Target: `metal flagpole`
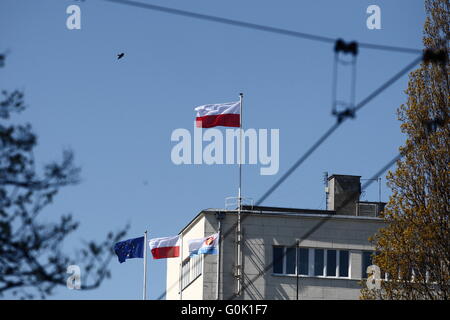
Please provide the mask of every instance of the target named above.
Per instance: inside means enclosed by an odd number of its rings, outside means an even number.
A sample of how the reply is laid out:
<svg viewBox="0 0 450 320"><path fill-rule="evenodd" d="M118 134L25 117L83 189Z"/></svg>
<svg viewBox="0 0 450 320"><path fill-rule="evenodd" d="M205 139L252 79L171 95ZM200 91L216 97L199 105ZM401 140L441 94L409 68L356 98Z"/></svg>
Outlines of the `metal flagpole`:
<svg viewBox="0 0 450 320"><path fill-rule="evenodd" d="M381 186L382 178L380 177L378 178L379 186L379 202L381 205Z"/></svg>
<svg viewBox="0 0 450 320"><path fill-rule="evenodd" d="M181 258L180 262L180 266L179 271L180 269L179 282L179 297L181 301L182 299L182 293L183 287L182 289L183 283L182 285L183 279L183 234L181 233L180 235L181 239L180 252L180 258Z"/></svg>
<svg viewBox="0 0 450 320"><path fill-rule="evenodd" d="M238 195L239 199L239 211L241 208L241 204L242 206L241 199L242 177L242 140L243 122L242 124L243 118L243 93L240 93L240 152L239 171L239 190Z"/></svg>
<svg viewBox="0 0 450 320"><path fill-rule="evenodd" d="M143 247L144 253L144 272L143 289L143 300L146 300L147 298L147 246L147 231L145 231L144 234L144 249Z"/></svg>
<svg viewBox="0 0 450 320"><path fill-rule="evenodd" d="M240 93L240 141L239 145L240 149L239 156L239 180L238 197L238 201L237 234L237 293L238 297L241 293L242 279L242 272L241 267L242 262L241 251L241 220L242 198L242 189L241 191L242 185L242 141L243 121L242 123L243 117L243 93Z"/></svg>
<svg viewBox="0 0 450 320"><path fill-rule="evenodd" d="M298 259L299 251L299 244L300 244L299 240L296 240L296 275L296 300L299 300L299 257Z"/></svg>
<svg viewBox="0 0 450 320"><path fill-rule="evenodd" d="M217 258L216 262L217 264L216 269L217 273L216 282L216 299L219 300L219 291L220 285L219 287L220 277L220 266L221 242L220 238L221 234L221 222L219 219L218 224L218 242L217 246L219 251L217 255Z"/></svg>
<svg viewBox="0 0 450 320"><path fill-rule="evenodd" d="M216 217L218 221L218 241L217 248L218 246L217 263L217 273L216 282L217 280L216 287L216 299L219 300L220 298L220 276L221 270L222 256L221 258L222 252L222 242L221 238L222 232L222 226L221 222L224 218L225 217L225 213L219 211L219 212L216 213Z"/></svg>

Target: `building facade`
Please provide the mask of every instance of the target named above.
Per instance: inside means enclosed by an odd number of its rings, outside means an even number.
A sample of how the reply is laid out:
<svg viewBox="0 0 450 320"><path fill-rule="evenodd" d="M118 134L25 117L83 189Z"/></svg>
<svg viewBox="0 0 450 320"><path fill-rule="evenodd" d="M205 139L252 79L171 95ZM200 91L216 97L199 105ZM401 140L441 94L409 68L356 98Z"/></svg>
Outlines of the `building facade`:
<svg viewBox="0 0 450 320"><path fill-rule="evenodd" d="M166 299L249 299L254 300L275 299L359 299L361 282L366 276L366 269L370 265L373 248L368 239L384 226L384 221L377 216L384 207L383 203L359 201L360 191L360 176L334 175L328 178L327 195L327 210L318 210L244 206L241 211L241 259L237 259L238 254L236 229L238 210L209 209L201 211L180 233L182 240L182 253L180 257L167 260L167 274ZM219 255L202 255L189 259L188 240L208 236L220 231L221 235Z"/></svg>

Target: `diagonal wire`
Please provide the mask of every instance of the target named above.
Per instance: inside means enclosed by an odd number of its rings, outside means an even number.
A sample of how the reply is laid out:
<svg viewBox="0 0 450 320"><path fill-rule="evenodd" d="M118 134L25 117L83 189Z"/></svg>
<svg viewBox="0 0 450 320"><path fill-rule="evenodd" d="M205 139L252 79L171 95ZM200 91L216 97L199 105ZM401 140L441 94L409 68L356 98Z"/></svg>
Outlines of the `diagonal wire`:
<svg viewBox="0 0 450 320"><path fill-rule="evenodd" d="M376 90L368 96L355 106L354 111L358 111L374 98L387 88L417 65L419 63L423 60L423 55L421 55L418 57L404 68L386 82Z"/></svg>
<svg viewBox="0 0 450 320"><path fill-rule="evenodd" d="M334 43L336 40L332 38L295 31L240 21L236 20L182 10L127 0L103 0L107 1L161 12L203 20L236 26L251 29L284 35L299 38L330 43ZM320 137L306 153L298 160L294 164L254 205L258 205L267 199L295 170L344 122L338 121ZM395 75L366 98L357 105L355 107L353 111L357 111L373 99L391 85L422 60L422 56L420 56ZM359 46L370 49L393 51L408 53L421 53L421 50L415 49L382 45L366 43L359 43ZM322 222L308 232L304 237L316 231L324 222ZM223 235L223 239L234 230L233 226ZM160 299L166 294L164 293L157 298ZM368 186L373 181L368 181ZM394 162L399 159L393 159ZM241 221L245 219L244 215Z"/></svg>
<svg viewBox="0 0 450 320"><path fill-rule="evenodd" d="M329 214L322 219L313 227L305 233L293 244L286 248L295 248L299 246L301 242L311 236L315 232L324 224L334 216L334 214ZM399 160L403 157L399 154L391 160L384 166L378 171L362 186L361 190L367 189L375 180L377 178L386 171ZM243 292L248 286L252 284L263 275L268 272L272 269L274 263L278 262L285 257L286 253L284 252L282 256L267 265L259 274L255 276L247 283L243 283L241 290ZM354 197L353 193L335 210L332 212L336 212L347 205ZM161 300L166 296L166 292L164 292L156 299ZM232 300L239 297L235 295L230 296L227 300ZM179 282L175 282L168 290L172 290ZM245 215L242 220L246 217L249 215ZM231 227L230 230L235 228Z"/></svg>
<svg viewBox="0 0 450 320"><path fill-rule="evenodd" d="M267 199L294 171L322 144L328 137L332 135L335 131L343 122L337 122L332 126L304 153L288 170L265 192L257 202L255 202L255 206L257 206Z"/></svg>
<svg viewBox="0 0 450 320"><path fill-rule="evenodd" d="M268 190L255 204L255 206L259 205L269 197L292 173L336 130L347 118L343 118L343 121L337 122L329 129L309 148L305 154L301 156L287 172L270 188ZM355 110L359 110L372 100L391 85L403 75L405 74L422 60L422 56L417 58L383 84L367 97L355 106ZM225 232L220 237L220 241L222 241L235 230L237 224L235 223ZM397 156L382 169L381 173L377 173L376 177L377 177L399 159L400 156ZM161 299L165 296L166 292L163 292L157 299ZM368 181L364 187L366 188L374 181ZM241 223L246 219L247 215L244 215L241 219ZM173 288L176 284L174 283L169 289ZM312 228L313 232L317 229L316 228ZM304 237L309 235L307 233Z"/></svg>
<svg viewBox="0 0 450 320"><path fill-rule="evenodd" d="M324 135L320 137L318 141L286 172L255 204L257 206L267 199L295 170L332 134L347 118L347 116L332 126ZM407 73L423 59L422 55L415 59L369 95L354 107L355 113L366 105L391 85L397 80ZM398 155L373 176L377 179L380 174L384 172L398 160L402 157ZM325 223L332 215L329 215L315 226L302 237L303 239L313 233ZM255 280L269 270L273 266L270 263L260 274L255 277ZM224 234L224 238L235 230L236 223ZM370 179L362 188L366 188L374 181ZM246 215L241 218L241 223L243 222L248 215ZM343 203L346 205L350 199ZM234 296L229 298L234 300Z"/></svg>
<svg viewBox="0 0 450 320"><path fill-rule="evenodd" d="M322 219L313 227L305 233L292 245L287 248L294 248L298 247L303 240L309 237L334 216L334 214L328 214ZM371 179L362 186L362 190L363 190L370 186L373 182L377 178L386 171L399 160L402 158L402 154L399 154L391 160L373 175ZM248 284L244 283L241 290L244 291L248 286L252 284L258 279L270 270L272 269L274 263L281 261L287 253L284 252L282 256L281 256L271 263L270 263L258 274L251 279ZM338 211L344 207L354 198L355 194L351 194L334 212ZM231 296L226 300L231 300L237 298L235 294Z"/></svg>
<svg viewBox="0 0 450 320"><path fill-rule="evenodd" d="M335 43L336 39L329 37L312 34L264 25L252 23L226 18L210 15L202 14L190 11L183 10L151 4L129 0L103 0L105 1L156 11L174 15L182 16L212 22L224 24L250 29L293 37L328 43ZM380 50L416 54L420 53L423 51L418 49L376 44L358 42L358 45L363 48Z"/></svg>
<svg viewBox="0 0 450 320"><path fill-rule="evenodd" d="M325 134L320 137L317 142L313 144L314 145L290 167L286 173L277 180L273 186L268 189L263 195L254 205L259 205L269 197L290 175L332 134L344 121L340 121L342 122L337 122L326 131ZM355 106L354 111L358 111L362 108L396 81L411 70L415 66L422 60L422 55L413 61L383 84L368 96ZM344 120L348 118L343 118Z"/></svg>

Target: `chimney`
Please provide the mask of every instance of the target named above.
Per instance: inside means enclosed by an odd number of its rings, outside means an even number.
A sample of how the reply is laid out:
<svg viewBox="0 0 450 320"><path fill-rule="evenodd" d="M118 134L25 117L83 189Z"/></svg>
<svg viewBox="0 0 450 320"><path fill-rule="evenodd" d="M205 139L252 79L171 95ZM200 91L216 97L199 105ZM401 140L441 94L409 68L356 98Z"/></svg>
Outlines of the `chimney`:
<svg viewBox="0 0 450 320"><path fill-rule="evenodd" d="M336 211L336 214L343 215L357 215L357 202L359 201L361 192L361 187L360 180L361 176L341 175L337 175L333 174L328 179L328 194L327 209Z"/></svg>

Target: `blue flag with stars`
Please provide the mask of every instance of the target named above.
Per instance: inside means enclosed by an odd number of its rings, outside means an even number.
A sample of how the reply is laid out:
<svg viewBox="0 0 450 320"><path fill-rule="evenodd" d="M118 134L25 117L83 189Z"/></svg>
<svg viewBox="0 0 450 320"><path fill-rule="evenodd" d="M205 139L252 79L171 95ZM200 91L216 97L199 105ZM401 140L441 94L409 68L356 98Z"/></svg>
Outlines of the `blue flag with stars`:
<svg viewBox="0 0 450 320"><path fill-rule="evenodd" d="M140 237L138 238L130 239L116 243L114 247L115 252L118 257L119 262L122 263L126 261L126 259L137 258L143 258L145 246L144 241L144 237Z"/></svg>

